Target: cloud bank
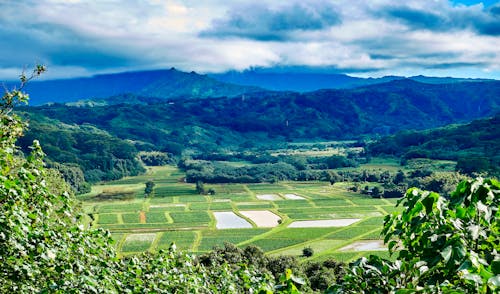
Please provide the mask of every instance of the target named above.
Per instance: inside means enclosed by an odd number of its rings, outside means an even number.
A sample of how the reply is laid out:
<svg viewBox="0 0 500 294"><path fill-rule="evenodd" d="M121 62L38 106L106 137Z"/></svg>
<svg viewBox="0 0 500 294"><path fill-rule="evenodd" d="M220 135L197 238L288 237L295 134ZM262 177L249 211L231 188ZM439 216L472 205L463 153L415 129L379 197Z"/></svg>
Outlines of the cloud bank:
<svg viewBox="0 0 500 294"><path fill-rule="evenodd" d="M412 75L418 74L500 78L500 3L496 1L479 2L434 0L412 0L401 2L382 0L371 1L349 0L327 1L286 1L210 0L206 1L146 0L121 1L117 0L90 1L68 0L30 0L10 1L0 1L0 79L14 79L24 67L39 63L47 64L49 71L47 78L79 76L118 71L177 67L184 70L204 72L218 72L230 70L242 70L258 67L290 67L313 68L369 76L379 76L389 74Z"/></svg>

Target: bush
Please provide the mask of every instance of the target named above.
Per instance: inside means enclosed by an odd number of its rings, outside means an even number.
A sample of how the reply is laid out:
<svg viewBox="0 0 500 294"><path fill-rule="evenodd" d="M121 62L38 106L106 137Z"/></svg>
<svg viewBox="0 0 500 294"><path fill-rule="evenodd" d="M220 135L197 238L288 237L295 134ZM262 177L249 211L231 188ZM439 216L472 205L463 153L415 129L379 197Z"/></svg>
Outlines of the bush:
<svg viewBox="0 0 500 294"><path fill-rule="evenodd" d="M343 283L332 287L332 293L343 293L380 292L386 293L393 292L409 293L416 290L427 293L498 293L500 285L500 255L498 251L500 244L500 215L498 207L500 203L500 182L492 179L488 180L479 179L460 182L449 200L434 192L422 191L415 188L409 189L404 198L398 201L398 205L402 205L404 209L401 213L387 216L385 220L383 232L385 236L384 242L388 244L390 253L396 255L396 261L389 261L373 255L368 258L362 258L353 263Z"/></svg>
<svg viewBox="0 0 500 294"><path fill-rule="evenodd" d="M302 251L302 255L305 257L309 257L313 256L314 252L314 250L310 247L304 247Z"/></svg>

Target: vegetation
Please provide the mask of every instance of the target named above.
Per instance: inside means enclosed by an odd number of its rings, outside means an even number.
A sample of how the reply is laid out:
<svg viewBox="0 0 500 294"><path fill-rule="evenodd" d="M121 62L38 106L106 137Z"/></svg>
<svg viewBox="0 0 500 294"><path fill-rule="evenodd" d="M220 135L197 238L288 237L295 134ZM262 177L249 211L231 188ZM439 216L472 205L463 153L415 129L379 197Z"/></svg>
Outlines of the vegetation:
<svg viewBox="0 0 500 294"><path fill-rule="evenodd" d="M471 124L480 129L476 142L453 151L469 155L480 149L475 158L453 157L456 162L428 160L403 153L404 165L370 160L373 153L363 153L363 142L351 143L343 149L314 150L312 146L306 154L292 154L278 148L264 153L259 145L251 152L233 152L230 140L244 138L243 134L259 137L264 133L277 141L312 136L320 130L307 130L301 113L288 113L300 123L295 130L288 129L291 120L285 118L285 127L274 124L285 117L269 118L270 125L251 124L257 119L255 109L269 115L290 103L281 93L266 93L268 99L250 95L251 104L241 97L241 104L253 109L235 121L224 120L226 113L220 110L232 99L194 100L171 104L150 101L134 107L122 104L114 108L50 106L18 113L30 117L32 129L22 138L26 125L13 111L13 107L28 100L22 90L26 82L45 71L38 66L30 77L21 75L21 89L5 92L0 105L0 243L0 292L42 293L91 292L122 292L291 293L318 291L345 293L374 292L445 292L496 293L500 285L499 216L500 183L492 179L463 180L464 176L454 172L455 168L462 172L496 171L496 157L487 152L483 141L497 143L490 123L475 122ZM340 115L329 105L320 108L315 99L328 91L292 95L292 110L314 105L313 114ZM374 89L364 88L334 96L342 101L335 107L352 106L353 113L344 114L347 121L362 125L370 120L360 114L351 102L342 100L348 96L355 102ZM240 218L252 228L219 230L215 212L225 212ZM379 244L381 231L390 250L359 259L348 266L341 262L353 260L370 252L353 249L360 244ZM176 110L197 118L197 123L178 132L148 128L187 122ZM397 97L410 90L409 101L420 97L406 82L391 83L388 91ZM347 224L324 228L294 228L293 224L338 220ZM167 121L146 116L145 106L156 108L171 107ZM250 216L254 212L273 213L279 220L269 226ZM71 191L88 192L90 187L87 182L112 181L103 185L94 185L90 193L80 196L83 204L76 202ZM48 169L43 166L44 153L37 140L29 142L37 136L47 141ZM230 130L210 145L201 143L216 130ZM90 126L73 114L79 112L98 115ZM336 136L347 126L330 124L324 136ZM393 206L406 189L413 186L440 192L444 195L412 188ZM201 253L199 257L177 251L176 240L185 251ZM171 166L182 155L191 155L178 161L185 173ZM131 117L146 127L139 130L131 125ZM253 144L241 140L236 149ZM141 162L151 166L144 175ZM48 119L46 113L68 121ZM223 120L215 122L205 120L216 116ZM114 113L128 108L132 113ZM396 140L401 134L383 140ZM237 104L233 110L238 112L242 106ZM369 150L376 152L376 142ZM456 185L455 193L447 194Z"/></svg>
<svg viewBox="0 0 500 294"><path fill-rule="evenodd" d="M426 131L404 131L393 136L386 137L368 146L369 153L374 156L383 154L399 156L405 160L413 158L421 158L453 160L457 161L456 170L468 174L487 172L497 176L500 172L500 114L491 118L478 120L468 124L460 125L454 125L438 129Z"/></svg>
<svg viewBox="0 0 500 294"><path fill-rule="evenodd" d="M403 213L386 216L383 233L391 253L396 255L396 261L391 261L375 256L361 259L355 262L342 283L333 287L337 293L381 292L385 293L404 290L427 292L497 293L500 286L500 255L498 251L500 244L500 215L498 209L500 198L500 182L480 179L461 182L449 199L432 192L410 189L404 198L397 202L404 207Z"/></svg>
<svg viewBox="0 0 500 294"><path fill-rule="evenodd" d="M100 229L85 228L81 222L81 216L75 208L75 204L62 179L52 178L53 174L47 172L43 166L43 153L38 142L34 141L31 154L24 159L18 151L14 144L23 131L24 125L18 116L12 113L12 108L16 103L27 101L27 96L18 89L4 93L0 107L0 165L0 258L2 262L0 273L0 293L65 293L77 291L86 292L188 292L199 291L227 293L228 292L267 291L273 288L273 280L252 267L243 267L239 270L234 270L224 265L209 269L195 262L192 257L174 252L174 247L168 252L161 252L153 256L148 254L121 259L117 258L108 233ZM37 67L32 76L36 76L44 71L44 67ZM29 78L23 75L21 88Z"/></svg>

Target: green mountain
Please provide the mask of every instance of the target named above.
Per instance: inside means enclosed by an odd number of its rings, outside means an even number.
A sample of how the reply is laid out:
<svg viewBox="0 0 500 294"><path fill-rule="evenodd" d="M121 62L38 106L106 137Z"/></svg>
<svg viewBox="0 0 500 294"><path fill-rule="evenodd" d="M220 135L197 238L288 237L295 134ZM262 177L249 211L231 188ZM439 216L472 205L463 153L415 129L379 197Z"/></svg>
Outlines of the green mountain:
<svg viewBox="0 0 500 294"><path fill-rule="evenodd" d="M273 140L350 139L365 135L369 136L390 134L400 130L433 128L453 123L470 121L477 118L493 115L500 110L500 82L461 83L447 84L426 84L408 80L399 80L384 84L348 90L325 90L301 94L292 92L260 92L233 98L189 99L174 101L131 95L114 96L107 102L111 105L83 104L79 106L53 105L28 108L28 111L56 119L68 124L91 124L123 139L130 139L161 147L175 143L184 146L218 146L237 145L244 141L257 139L261 141L263 137ZM120 103L127 101L140 104Z"/></svg>

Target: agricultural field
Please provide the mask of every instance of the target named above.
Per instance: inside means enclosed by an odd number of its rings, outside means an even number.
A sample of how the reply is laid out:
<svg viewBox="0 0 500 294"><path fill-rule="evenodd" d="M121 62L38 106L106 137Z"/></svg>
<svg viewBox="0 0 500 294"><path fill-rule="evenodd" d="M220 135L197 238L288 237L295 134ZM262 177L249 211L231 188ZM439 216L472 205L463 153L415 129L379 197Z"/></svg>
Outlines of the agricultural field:
<svg viewBox="0 0 500 294"><path fill-rule="evenodd" d="M184 174L173 166L149 167L147 174L94 186L91 193L80 196L90 226L108 228L115 240L118 251L124 255L145 251L152 252L169 248L173 242L180 249L195 253L207 252L215 246L222 246L224 242L231 242L240 246L257 245L271 255L289 254L301 257L303 248L310 247L315 251L311 259L321 260L332 257L344 261L352 260L368 252L386 256L387 252L381 241L380 233L384 216L397 210L394 206L396 200L376 199L347 191L341 182L332 186L326 182L285 182L258 184L211 184L206 186L215 190L215 195L197 195L195 185L183 182ZM151 179L155 184L151 197L144 197L145 183ZM104 192L117 195L118 200L102 200L97 196ZM134 196L125 200L119 194L123 192Z"/></svg>

